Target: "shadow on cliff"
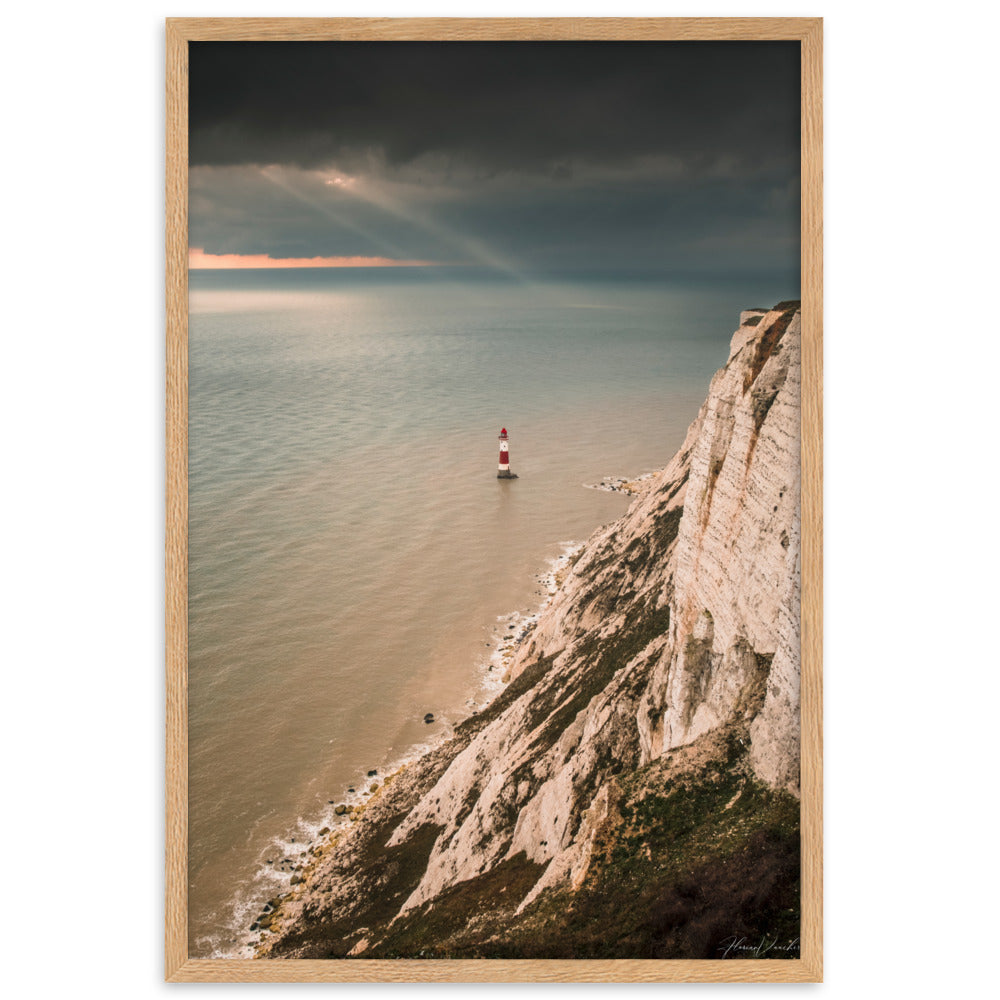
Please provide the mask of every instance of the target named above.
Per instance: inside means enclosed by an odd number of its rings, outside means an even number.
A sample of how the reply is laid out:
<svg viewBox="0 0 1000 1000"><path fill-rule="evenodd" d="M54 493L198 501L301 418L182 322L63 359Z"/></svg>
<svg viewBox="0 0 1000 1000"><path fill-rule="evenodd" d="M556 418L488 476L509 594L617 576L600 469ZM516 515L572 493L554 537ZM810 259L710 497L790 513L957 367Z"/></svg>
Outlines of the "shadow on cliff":
<svg viewBox="0 0 1000 1000"><path fill-rule="evenodd" d="M798 958L800 873L799 801L787 793L769 789L753 777L747 761L746 727L735 725L717 731L621 779L616 804L599 837L586 881L574 892L564 889L546 892L520 913L518 906L542 870L521 854L475 879L457 885L395 923L365 958L418 956L434 958L790 958Z"/></svg>

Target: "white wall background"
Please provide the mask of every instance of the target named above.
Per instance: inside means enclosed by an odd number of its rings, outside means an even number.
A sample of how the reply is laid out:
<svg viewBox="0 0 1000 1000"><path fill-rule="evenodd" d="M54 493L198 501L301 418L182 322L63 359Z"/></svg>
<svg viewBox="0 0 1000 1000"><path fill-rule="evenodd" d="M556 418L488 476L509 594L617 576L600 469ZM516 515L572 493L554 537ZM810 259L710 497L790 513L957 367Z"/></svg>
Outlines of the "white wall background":
<svg viewBox="0 0 1000 1000"><path fill-rule="evenodd" d="M3 472L2 724L5 977L15 982L11 995L146 997L162 993L163 717L163 16L170 15L513 15L826 14L826 980L824 990L845 998L882 995L886 990L987 992L985 959L995 952L996 879L992 732L997 698L995 433L996 287L995 11L985 4L955 3L909 9L890 3L801 4L582 2L299 4L192 0L173 6L101 1L10 7L3 18L2 295L0 369ZM626 986L590 987L606 995Z"/></svg>

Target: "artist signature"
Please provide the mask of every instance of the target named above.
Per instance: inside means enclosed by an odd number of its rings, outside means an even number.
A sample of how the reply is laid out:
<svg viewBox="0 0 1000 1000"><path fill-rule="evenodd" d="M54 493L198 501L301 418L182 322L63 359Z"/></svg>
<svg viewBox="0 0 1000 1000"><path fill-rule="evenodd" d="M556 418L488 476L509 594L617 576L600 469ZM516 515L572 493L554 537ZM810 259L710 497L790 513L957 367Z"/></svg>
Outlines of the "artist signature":
<svg viewBox="0 0 1000 1000"><path fill-rule="evenodd" d="M797 938L780 942L778 938L770 938L765 935L758 941L752 940L742 936L733 935L722 942L719 947L723 958L732 956L761 958L769 954L799 951L800 940Z"/></svg>

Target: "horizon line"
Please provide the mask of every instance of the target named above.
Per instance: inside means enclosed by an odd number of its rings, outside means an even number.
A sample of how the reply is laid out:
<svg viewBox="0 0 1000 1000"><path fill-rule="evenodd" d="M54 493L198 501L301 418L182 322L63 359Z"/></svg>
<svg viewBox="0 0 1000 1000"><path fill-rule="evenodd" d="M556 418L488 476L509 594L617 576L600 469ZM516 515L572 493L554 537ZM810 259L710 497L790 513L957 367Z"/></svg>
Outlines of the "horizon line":
<svg viewBox="0 0 1000 1000"><path fill-rule="evenodd" d="M377 256L354 256L273 257L269 254L209 254L201 247L190 247L188 253L188 270L286 269L404 267L429 267L440 266L439 262L424 260L406 260Z"/></svg>

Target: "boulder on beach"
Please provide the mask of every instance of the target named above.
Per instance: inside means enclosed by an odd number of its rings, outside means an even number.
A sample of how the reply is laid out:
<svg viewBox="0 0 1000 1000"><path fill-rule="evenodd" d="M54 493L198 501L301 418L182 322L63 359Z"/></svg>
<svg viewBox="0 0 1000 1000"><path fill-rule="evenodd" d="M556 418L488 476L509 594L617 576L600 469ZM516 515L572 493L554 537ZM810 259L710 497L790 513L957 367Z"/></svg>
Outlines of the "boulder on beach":
<svg viewBox="0 0 1000 1000"><path fill-rule="evenodd" d="M435 720L433 713L429 713L425 714L424 719L424 723L427 724L433 723Z"/></svg>
<svg viewBox="0 0 1000 1000"><path fill-rule="evenodd" d="M348 812L348 807L344 804L338 804L335 808L334 812L336 816L341 816Z"/></svg>

